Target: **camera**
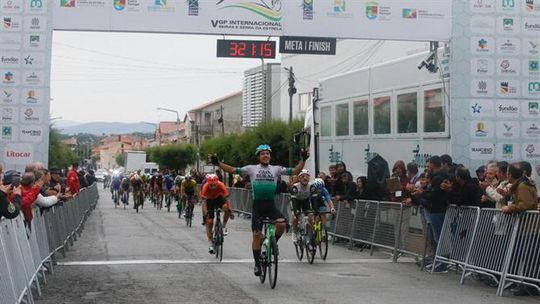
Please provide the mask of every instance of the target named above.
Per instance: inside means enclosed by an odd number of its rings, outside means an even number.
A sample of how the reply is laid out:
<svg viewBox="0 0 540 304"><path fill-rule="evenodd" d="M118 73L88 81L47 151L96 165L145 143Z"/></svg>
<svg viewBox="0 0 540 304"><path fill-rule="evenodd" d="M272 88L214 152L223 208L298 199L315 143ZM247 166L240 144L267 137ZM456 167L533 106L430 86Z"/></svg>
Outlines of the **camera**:
<svg viewBox="0 0 540 304"><path fill-rule="evenodd" d="M427 70L432 73L436 73L439 69L437 65L436 64L436 51L434 51L425 59L420 62L417 67L420 70L425 67L426 69Z"/></svg>

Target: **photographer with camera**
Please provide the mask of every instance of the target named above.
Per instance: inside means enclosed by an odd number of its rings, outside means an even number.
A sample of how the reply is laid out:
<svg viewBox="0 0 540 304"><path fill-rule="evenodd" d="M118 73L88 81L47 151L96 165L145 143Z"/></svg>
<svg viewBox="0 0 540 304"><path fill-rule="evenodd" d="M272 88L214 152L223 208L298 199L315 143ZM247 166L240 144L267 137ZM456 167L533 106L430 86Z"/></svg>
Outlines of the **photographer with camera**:
<svg viewBox="0 0 540 304"><path fill-rule="evenodd" d="M20 180L20 175L16 171L10 170L3 175L2 182L0 185L0 219L3 217L10 219L16 218L19 214L21 209L22 196L21 195L21 187L19 186Z"/></svg>

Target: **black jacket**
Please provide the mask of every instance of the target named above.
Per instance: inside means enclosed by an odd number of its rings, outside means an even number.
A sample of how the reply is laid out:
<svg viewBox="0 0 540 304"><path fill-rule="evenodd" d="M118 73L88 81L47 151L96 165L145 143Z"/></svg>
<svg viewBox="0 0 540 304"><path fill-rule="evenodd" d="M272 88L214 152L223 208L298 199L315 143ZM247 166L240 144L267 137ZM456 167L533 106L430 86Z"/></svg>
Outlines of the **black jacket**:
<svg viewBox="0 0 540 304"><path fill-rule="evenodd" d="M21 209L21 202L22 200L20 195L15 195L13 201L13 207L15 207L14 211L10 212L11 207L10 209L9 207L10 203L8 198L6 194L4 192L0 191L0 219L3 217L10 219L16 218L19 214Z"/></svg>
<svg viewBox="0 0 540 304"><path fill-rule="evenodd" d="M455 204L459 206L479 206L482 194L482 190L478 184L472 180L463 185L458 187L454 193L452 198L451 203Z"/></svg>
<svg viewBox="0 0 540 304"><path fill-rule="evenodd" d="M434 174L431 184L422 195L422 204L429 212L434 213L442 213L446 212L447 207L449 203L449 199L450 195L446 192L441 189L441 185L444 180L448 178L447 174L442 172Z"/></svg>

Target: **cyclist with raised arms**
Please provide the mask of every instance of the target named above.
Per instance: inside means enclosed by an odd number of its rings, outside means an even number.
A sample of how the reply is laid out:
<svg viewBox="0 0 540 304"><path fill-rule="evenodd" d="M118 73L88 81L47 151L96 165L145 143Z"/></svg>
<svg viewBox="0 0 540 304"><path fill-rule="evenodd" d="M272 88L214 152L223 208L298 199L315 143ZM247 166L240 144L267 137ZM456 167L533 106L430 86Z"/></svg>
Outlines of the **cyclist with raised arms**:
<svg viewBox="0 0 540 304"><path fill-rule="evenodd" d="M253 204L252 222L251 226L253 234L252 243L253 256L255 263L254 273L257 277L261 275L261 267L259 259L261 254L261 239L262 219L267 216L272 220L276 220L276 242L284 232L286 227L285 219L283 215L275 206L275 196L277 185L277 178L282 175L296 175L300 173L304 166L305 161L309 156L308 151L302 151L302 158L295 168L288 168L270 165L272 149L267 145L259 145L255 152L259 160L259 165L250 165L238 168L219 162L218 158L215 154L210 157L212 164L218 166L223 170L231 174L240 174L243 176L249 176L252 184Z"/></svg>
<svg viewBox="0 0 540 304"><path fill-rule="evenodd" d="M311 188L309 183L310 177L309 171L307 169L303 169L298 175L299 182L293 184L290 190L291 198L291 208L293 216L292 225L293 230L292 237L294 243L296 243L299 237L298 233L299 229L299 220L303 213L310 211L312 208L310 200L311 196Z"/></svg>
<svg viewBox="0 0 540 304"><path fill-rule="evenodd" d="M203 213L206 217L206 229L209 246L209 253L214 255L213 240L213 222L215 215L215 209L222 208L224 212L223 219L223 234L227 236L227 230L226 226L230 216L230 205L227 199L229 193L225 185L221 182L216 174L208 174L206 177L206 181L201 190L201 199L203 200L202 209Z"/></svg>

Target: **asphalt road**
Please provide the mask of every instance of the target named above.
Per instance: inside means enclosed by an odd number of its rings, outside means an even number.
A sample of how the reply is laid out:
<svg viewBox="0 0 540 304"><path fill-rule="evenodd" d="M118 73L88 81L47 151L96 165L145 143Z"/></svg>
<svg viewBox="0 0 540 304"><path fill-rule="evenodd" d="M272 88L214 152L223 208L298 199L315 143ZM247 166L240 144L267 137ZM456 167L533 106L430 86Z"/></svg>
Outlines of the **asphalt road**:
<svg viewBox="0 0 540 304"><path fill-rule="evenodd" d="M297 261L289 234L280 241L280 263L278 285L273 291L267 283L263 285L253 274L253 265L250 244L250 221L238 217L229 224L229 235L225 239L224 263L217 263L214 257L207 253L207 243L198 207L193 227L188 228L183 220L179 220L176 212L159 211L148 204L138 215L133 209L114 209L109 193L100 189L100 200L97 208L89 218L82 236L64 259L60 259L54 275L48 277L48 283L43 289L43 296L37 299L38 304L77 303L384 303L461 303L539 303L538 298L508 296L500 298L495 295L496 290L470 279L464 286L459 286L459 276L455 274L433 275L420 271L412 259L402 258L399 263L392 263L389 255L381 251L372 256L367 253L337 245L330 247L327 261L323 262L317 257L313 265Z"/></svg>

